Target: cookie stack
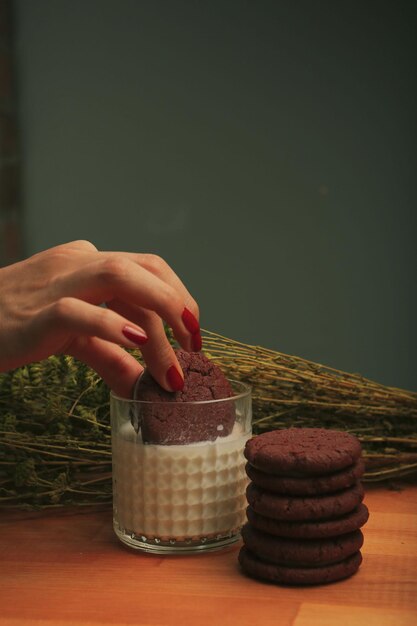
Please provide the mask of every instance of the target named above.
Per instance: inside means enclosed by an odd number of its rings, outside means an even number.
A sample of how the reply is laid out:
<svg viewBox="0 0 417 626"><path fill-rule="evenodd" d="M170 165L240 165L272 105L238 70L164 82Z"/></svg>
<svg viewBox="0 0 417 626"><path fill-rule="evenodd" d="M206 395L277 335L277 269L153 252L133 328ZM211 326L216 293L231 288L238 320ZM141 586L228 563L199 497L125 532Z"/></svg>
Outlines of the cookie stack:
<svg viewBox="0 0 417 626"><path fill-rule="evenodd" d="M247 490L248 507L247 512L248 523L241 529L244 544L239 554L239 562L244 572L256 578L278 583L298 585L326 583L346 578L356 572L362 561L360 549L363 543L363 535L360 529L368 519L368 509L362 502L364 493L360 480L364 470L360 444L357 438L345 432L315 428L291 428L264 433L248 441L245 448L246 470L251 481Z"/></svg>

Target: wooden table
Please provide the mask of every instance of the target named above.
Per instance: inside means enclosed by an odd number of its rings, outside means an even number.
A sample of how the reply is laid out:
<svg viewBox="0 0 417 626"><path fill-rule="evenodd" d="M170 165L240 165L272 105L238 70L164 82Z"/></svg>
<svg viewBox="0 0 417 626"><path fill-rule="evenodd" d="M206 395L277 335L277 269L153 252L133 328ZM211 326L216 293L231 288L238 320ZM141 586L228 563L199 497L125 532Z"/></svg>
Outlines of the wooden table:
<svg viewBox="0 0 417 626"><path fill-rule="evenodd" d="M372 514L365 529L364 562L358 573L351 579L325 586L308 588L281 587L262 583L245 577L238 570L236 545L223 552L195 556L161 557L136 553L124 548L113 535L110 510L74 514L58 512L44 514L0 513L0 626L73 626L137 624L143 625L216 626L288 626L406 626L417 626L417 486L407 485L400 491L377 488L367 489L366 502Z"/></svg>

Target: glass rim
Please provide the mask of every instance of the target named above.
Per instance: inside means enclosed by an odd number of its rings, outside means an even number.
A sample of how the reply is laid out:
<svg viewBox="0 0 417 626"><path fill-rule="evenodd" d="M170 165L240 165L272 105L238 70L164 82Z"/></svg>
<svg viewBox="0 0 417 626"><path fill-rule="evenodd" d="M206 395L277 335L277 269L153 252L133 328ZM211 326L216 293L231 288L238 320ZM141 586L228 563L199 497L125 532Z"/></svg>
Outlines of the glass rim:
<svg viewBox="0 0 417 626"><path fill-rule="evenodd" d="M216 399L206 400L188 401L177 403L183 406L204 405L237 400L250 396L252 389L251 385L234 379L226 379L231 383L242 387L243 389L241 392L229 397ZM112 391L110 391L110 398L119 401L129 404L136 405L140 404L145 405L161 405L159 404L167 405L166 401L162 401L145 400L124 398L116 394Z"/></svg>

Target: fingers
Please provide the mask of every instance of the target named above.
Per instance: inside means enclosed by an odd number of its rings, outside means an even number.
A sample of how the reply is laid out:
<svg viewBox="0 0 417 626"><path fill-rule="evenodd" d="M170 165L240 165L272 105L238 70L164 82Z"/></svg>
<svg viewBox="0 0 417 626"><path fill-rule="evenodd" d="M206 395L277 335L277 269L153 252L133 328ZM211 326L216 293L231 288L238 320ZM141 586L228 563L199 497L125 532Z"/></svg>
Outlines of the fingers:
<svg viewBox="0 0 417 626"><path fill-rule="evenodd" d="M132 398L133 388L138 378L144 369L133 356L118 346L114 344L95 337L85 337L75 340L66 352L86 363L97 372L116 395L127 398Z"/></svg>
<svg viewBox="0 0 417 626"><path fill-rule="evenodd" d="M182 321L186 329L191 335L191 351L200 351L202 347L202 342L199 321L199 308L197 303L192 297L180 279L165 260L154 254L145 254L133 254L132 259L142 267L164 281L179 293L183 298L185 306L181 315ZM176 336L176 339L181 343L180 338Z"/></svg>
<svg viewBox="0 0 417 626"><path fill-rule="evenodd" d="M1 356L9 368L74 348L99 372L103 366L98 355L102 355L103 363L111 364L113 358L119 361L124 353L118 346L130 347L141 346L150 369L162 386L172 390L179 389L183 383L181 369L163 330L162 319L170 325L178 342L185 350L199 350L201 346L198 306L181 281L165 261L155 255L126 253L100 252L91 242L74 241L39 253L11 267L2 269L2 309L7 340ZM108 300L126 304L126 313L96 306ZM152 338L148 346L146 330ZM107 369L105 377L108 381L110 374Z"/></svg>
<svg viewBox="0 0 417 626"><path fill-rule="evenodd" d="M107 341L127 347L136 347L145 344L148 339L144 330L112 310L96 306L75 298L65 297L46 307L38 317L37 321L39 334L47 337L57 345L61 347L62 352L76 337L83 336L98 337Z"/></svg>
<svg viewBox="0 0 417 626"><path fill-rule="evenodd" d="M94 246L86 242L72 242L65 247L82 252L82 264L79 257L70 270L59 274L52 284L52 302L57 299L59 304L51 304L51 315L62 331L64 327L70 335L70 343L74 338L74 332L84 336L95 336L109 342L126 346L140 345L147 364L152 374L162 387L171 391L183 388L183 374L174 352L165 335L162 319L170 325L179 344L186 350L199 351L202 346L200 330L198 305L175 273L165 261L156 255L94 251ZM121 317L112 319L102 308L92 306L104 302L110 303L107 312ZM77 302L85 305L83 310L76 306ZM129 320L134 323L129 329ZM149 338L148 344L145 335Z"/></svg>
<svg viewBox="0 0 417 626"><path fill-rule="evenodd" d="M133 321L145 330L149 341L141 347L141 351L148 367L152 375L165 390L169 391L178 391L182 389L184 384L183 374L181 368L174 351L166 336L161 318L153 312L135 307L130 306L123 302L117 301L113 301L107 304L112 310L116 311L124 317Z"/></svg>
<svg viewBox="0 0 417 626"><path fill-rule="evenodd" d="M124 257L139 265L144 269L161 279L172 287L182 296L185 305L193 314L196 319L199 320L199 309L197 304L181 280L165 260L159 256L154 254L115 252L102 252L107 257Z"/></svg>
<svg viewBox="0 0 417 626"><path fill-rule="evenodd" d="M181 280L166 261L158 255L141 253L123 253L128 258L165 282L174 288L183 298L185 305L193 314L197 321L199 318L199 308L197 303L191 295ZM119 253L109 253L112 254L121 254Z"/></svg>
<svg viewBox="0 0 417 626"><path fill-rule="evenodd" d="M98 260L87 264L71 273L63 276L54 284L60 293L89 302L97 303L114 300L125 302L155 312L170 325L176 338L182 347L188 350L199 350L201 346L201 339L199 323L193 312L186 305L183 299L188 297L183 289L178 289L136 263L126 255L120 254L111 254L107 256L99 256Z"/></svg>

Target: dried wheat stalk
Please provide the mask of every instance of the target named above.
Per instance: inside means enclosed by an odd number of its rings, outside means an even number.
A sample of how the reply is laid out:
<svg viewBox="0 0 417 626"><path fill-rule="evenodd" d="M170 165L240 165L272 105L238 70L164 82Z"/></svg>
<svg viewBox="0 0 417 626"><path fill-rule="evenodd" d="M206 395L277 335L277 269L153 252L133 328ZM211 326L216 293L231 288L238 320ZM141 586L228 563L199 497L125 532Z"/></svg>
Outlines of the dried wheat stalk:
<svg viewBox="0 0 417 626"><path fill-rule="evenodd" d="M93 371L70 357L55 357L0 375L0 506L44 507L68 504L89 505L111 501L111 450L109 416L108 389ZM253 427L255 433L290 426L318 426L349 431L357 435L362 442L366 464L365 481L379 481L417 473L417 393L381 385L355 374L351 374L258 346L251 346L204 330L204 348L207 355L220 365L228 377L247 382L252 385L254 414Z"/></svg>

